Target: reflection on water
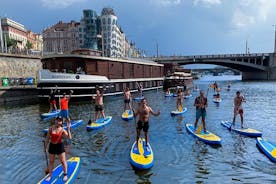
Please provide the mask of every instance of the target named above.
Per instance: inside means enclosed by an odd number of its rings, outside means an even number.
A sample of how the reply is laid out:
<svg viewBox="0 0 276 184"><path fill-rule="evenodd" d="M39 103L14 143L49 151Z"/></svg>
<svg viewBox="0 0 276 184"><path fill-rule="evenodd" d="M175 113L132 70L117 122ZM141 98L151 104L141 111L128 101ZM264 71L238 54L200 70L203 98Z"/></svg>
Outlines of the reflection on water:
<svg viewBox="0 0 276 184"><path fill-rule="evenodd" d="M276 183L276 165L257 149L255 139L245 137L229 131L220 125L221 120L231 120L233 115L233 100L236 90L240 90L248 101L244 104L245 118L245 126L254 128L263 132L263 137L274 142L276 138L275 114L276 94L276 82L249 82L233 81L230 92L226 90L226 81L218 81L222 90L221 94L222 102L218 105L212 102L213 91L209 90L208 98L209 102L206 119L207 129L221 137L222 141L222 147L213 147L196 140L192 135L187 133L184 123L194 123L195 117L194 98L198 95L198 91L193 93L193 98L184 100L184 106L188 108L187 112L180 116L171 116L170 111L175 109L176 98L165 98L162 90L146 92L147 101L154 110L161 110L160 116L150 118L150 124L149 135L155 158L154 166L150 170L142 171L135 171L129 163L129 155L130 149L136 137L135 120L127 122L120 119L123 108L122 97L111 97L105 98L106 114L113 116L112 123L101 130L87 132L85 125L72 130L73 138L70 148L70 154L66 157L80 156L82 160L80 172L75 182L83 184L94 183ZM0 115L1 119L0 126L0 155L2 159L0 163L1 174L0 175L0 184L13 183L35 183L42 178L46 166L43 145L44 136L42 132L43 128L48 127L50 122L41 122L39 115L48 110L48 105L38 104L22 106L8 106L0 107ZM90 102L70 103L70 114L74 120L81 118L86 122L94 116L93 107ZM200 88L206 91L210 81L194 81ZM239 125L239 117L236 124Z"/></svg>

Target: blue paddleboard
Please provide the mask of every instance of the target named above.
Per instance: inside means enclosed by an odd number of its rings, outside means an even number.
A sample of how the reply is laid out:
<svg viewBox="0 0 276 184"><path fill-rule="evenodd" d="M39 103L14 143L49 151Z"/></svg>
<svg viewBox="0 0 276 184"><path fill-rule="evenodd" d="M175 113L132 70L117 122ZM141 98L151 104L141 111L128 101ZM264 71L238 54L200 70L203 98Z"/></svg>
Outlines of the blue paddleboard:
<svg viewBox="0 0 276 184"><path fill-rule="evenodd" d="M259 147L263 152L272 162L276 162L276 144L265 140L260 137L258 137L257 140L257 142L256 142Z"/></svg>
<svg viewBox="0 0 276 184"><path fill-rule="evenodd" d="M173 97L175 95L172 93L168 94L165 94L165 97Z"/></svg>
<svg viewBox="0 0 276 184"><path fill-rule="evenodd" d="M133 100L139 102L143 99L144 99L144 96L140 97L137 97L133 98Z"/></svg>
<svg viewBox="0 0 276 184"><path fill-rule="evenodd" d="M262 136L262 132L259 131L254 129L248 128L236 128L233 126L231 127L232 122L228 121L223 121L222 120L221 125L225 127L229 130L231 130L240 134L250 137L260 137Z"/></svg>
<svg viewBox="0 0 276 184"><path fill-rule="evenodd" d="M48 112L50 113L45 113L41 114L41 119L44 120L56 117L60 114L61 110L55 110L57 111Z"/></svg>
<svg viewBox="0 0 276 184"><path fill-rule="evenodd" d="M83 120L74 120L76 121L71 121L70 129L71 127L71 129L75 128L79 126L83 123ZM63 126L64 129L67 130L67 123L64 123ZM47 128L43 130L44 133L48 133L48 128Z"/></svg>
<svg viewBox="0 0 276 184"><path fill-rule="evenodd" d="M152 167L154 162L154 157L152 149L149 143L148 142L148 147L146 147L145 139L142 139L140 138L137 145L136 140L133 144L130 153L130 161L131 165L137 169L148 169Z"/></svg>
<svg viewBox="0 0 276 184"><path fill-rule="evenodd" d="M186 106L185 109L184 107L182 111L177 110L173 111L171 111L171 115L179 115L184 114L187 110Z"/></svg>
<svg viewBox="0 0 276 184"><path fill-rule="evenodd" d="M68 170L67 168L68 180L65 182L63 180L63 169L61 164L59 165L53 170L51 179L50 181L46 181L47 177L48 179L49 174L44 177L43 179L38 182L38 184L61 184L66 183L67 184L71 184L73 183L75 179L78 174L80 167L80 157L73 157L67 160L67 162Z"/></svg>
<svg viewBox="0 0 276 184"><path fill-rule="evenodd" d="M186 128L188 131L190 133L195 137L199 139L199 140L211 145L220 145L221 143L221 138L218 136L208 131L206 132L203 131L203 129L199 132L196 130L195 132L194 126L191 124L186 124Z"/></svg>
<svg viewBox="0 0 276 184"><path fill-rule="evenodd" d="M93 123L89 124L86 126L87 130L95 130L100 129L109 124L110 122L111 124L112 117L110 116L106 116L106 118L100 118L95 122L91 122Z"/></svg>

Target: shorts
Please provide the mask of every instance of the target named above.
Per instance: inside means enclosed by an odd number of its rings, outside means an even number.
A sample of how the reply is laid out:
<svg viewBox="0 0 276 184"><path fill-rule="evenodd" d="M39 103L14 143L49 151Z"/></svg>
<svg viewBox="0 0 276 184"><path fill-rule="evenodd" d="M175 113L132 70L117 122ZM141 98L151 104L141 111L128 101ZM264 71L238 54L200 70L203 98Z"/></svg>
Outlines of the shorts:
<svg viewBox="0 0 276 184"><path fill-rule="evenodd" d="M69 111L67 110L61 110L60 115L62 118L69 118Z"/></svg>
<svg viewBox="0 0 276 184"><path fill-rule="evenodd" d="M197 109L196 112L196 118L201 118L199 117L205 118L206 116L206 110L204 109Z"/></svg>
<svg viewBox="0 0 276 184"><path fill-rule="evenodd" d="M136 125L137 130L139 130L143 129L144 132L148 132L149 126L149 122L143 122L139 120L137 123L137 127Z"/></svg>
<svg viewBox="0 0 276 184"><path fill-rule="evenodd" d="M130 99L126 99L125 98L124 103L130 103Z"/></svg>
<svg viewBox="0 0 276 184"><path fill-rule="evenodd" d="M239 109L236 111L235 109L234 113L235 115L240 114L242 115L243 113L243 109Z"/></svg>
<svg viewBox="0 0 276 184"><path fill-rule="evenodd" d="M95 110L96 112L101 111L103 111L104 107L103 105L95 105Z"/></svg>
<svg viewBox="0 0 276 184"><path fill-rule="evenodd" d="M56 105L56 100L51 100L50 103L52 105Z"/></svg>
<svg viewBox="0 0 276 184"><path fill-rule="evenodd" d="M51 154L58 155L63 153L65 152L64 145L65 144L61 143L54 144L50 142L48 151L50 155Z"/></svg>

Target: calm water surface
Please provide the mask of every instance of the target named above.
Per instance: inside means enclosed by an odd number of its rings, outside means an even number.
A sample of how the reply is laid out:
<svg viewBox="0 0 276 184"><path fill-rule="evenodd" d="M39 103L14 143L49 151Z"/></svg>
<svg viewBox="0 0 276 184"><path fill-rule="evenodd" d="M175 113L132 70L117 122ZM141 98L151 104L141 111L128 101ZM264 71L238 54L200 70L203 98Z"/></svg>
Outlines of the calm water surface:
<svg viewBox="0 0 276 184"><path fill-rule="evenodd" d="M155 156L155 165L148 171L135 171L129 163L129 152L132 144L135 140L136 133L134 121L127 122L120 119L123 108L122 97L113 97L105 98L106 114L113 116L112 124L98 131L87 132L84 124L73 131L73 139L68 158L72 156L80 156L82 160L80 172L75 182L80 184L93 183L212 183L276 183L276 165L257 149L255 139L246 137L230 132L220 125L221 120L227 120L232 119L233 103L233 98L237 90L241 90L247 100L244 105L245 113L245 125L263 132L263 137L276 143L276 118L275 114L276 94L276 82L248 82L234 81L230 91L226 91L226 81L219 81L219 85L223 88L221 95L223 101L218 105L211 102L213 91L208 91L209 106L207 110L207 129L221 137L223 146L215 148L198 141L185 130L185 123L193 123L195 115L193 104L197 92L193 92L193 98L184 100L184 104L189 109L183 116L171 117L169 112L175 109L176 98L164 98L164 94L161 90L144 93L154 110L161 109L161 115L157 117L151 117L149 134L151 143ZM35 183L43 177L46 164L43 145L44 136L42 132L43 128L48 127L49 122L40 122L40 114L48 110L48 105L38 104L24 106L12 105L0 107L0 154L1 158L0 165L0 183ZM70 112L72 119L83 119L86 123L90 118L93 107L90 102L72 103L70 105ZM210 82L205 80L194 82L207 92L207 87ZM56 159L56 164L60 162Z"/></svg>

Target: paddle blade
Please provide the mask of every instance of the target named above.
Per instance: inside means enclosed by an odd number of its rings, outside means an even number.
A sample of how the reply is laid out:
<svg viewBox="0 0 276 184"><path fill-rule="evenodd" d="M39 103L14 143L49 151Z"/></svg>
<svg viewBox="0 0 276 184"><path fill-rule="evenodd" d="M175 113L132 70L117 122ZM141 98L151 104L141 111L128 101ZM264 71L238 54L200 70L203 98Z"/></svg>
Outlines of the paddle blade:
<svg viewBox="0 0 276 184"><path fill-rule="evenodd" d="M200 134L202 130L202 126L204 125L200 124L198 127L196 132L199 134Z"/></svg>
<svg viewBox="0 0 276 184"><path fill-rule="evenodd" d="M180 112L184 111L183 110L183 109L182 105L179 105L178 110Z"/></svg>

